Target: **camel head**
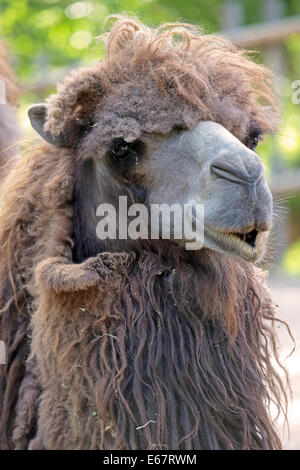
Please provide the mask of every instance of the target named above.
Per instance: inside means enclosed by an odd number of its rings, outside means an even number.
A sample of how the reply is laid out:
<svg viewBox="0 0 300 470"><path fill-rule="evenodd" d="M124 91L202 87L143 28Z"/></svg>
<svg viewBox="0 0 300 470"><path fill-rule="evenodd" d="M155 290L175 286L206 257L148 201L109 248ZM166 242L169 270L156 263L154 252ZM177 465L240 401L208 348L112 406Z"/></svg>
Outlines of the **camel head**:
<svg viewBox="0 0 300 470"><path fill-rule="evenodd" d="M183 208L187 204L202 205L204 209L204 220L198 220L194 211L190 217L195 226L204 227L204 248L240 257L253 263L263 258L272 223L272 197L265 178L263 164L254 150L264 133L272 131L277 118L271 87L271 76L265 68L253 62L226 40L217 36L206 35L186 25L176 25L153 30L127 18L119 18L105 38L107 53L104 60L93 67L72 72L47 103L32 106L28 112L33 127L48 143L73 154L76 172L75 185L75 217L83 254L79 258L93 255L104 248L115 249L138 243L136 240L98 240L96 232L97 220L97 207L102 203L117 207L119 196L128 196L130 203L144 204L148 209L155 204L178 205ZM179 247L187 241L184 233L177 237L175 218L171 220L170 237Z"/></svg>

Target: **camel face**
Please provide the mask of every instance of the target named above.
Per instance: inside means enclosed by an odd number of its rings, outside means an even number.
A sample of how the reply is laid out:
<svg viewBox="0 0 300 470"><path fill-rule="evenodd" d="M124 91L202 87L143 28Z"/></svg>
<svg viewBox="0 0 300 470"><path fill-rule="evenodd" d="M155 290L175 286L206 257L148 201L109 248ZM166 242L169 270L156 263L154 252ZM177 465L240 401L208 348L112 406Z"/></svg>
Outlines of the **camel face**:
<svg viewBox="0 0 300 470"><path fill-rule="evenodd" d="M263 255L270 228L272 224L272 197L263 174L264 170L261 161L255 152L248 148L220 124L208 120L199 124L195 129L177 133L159 141L159 145L149 145L147 166L148 164L152 182L148 198L149 202L158 204L165 203L171 205L175 203L183 205L193 201L204 206L204 246L217 251L231 253L239 256L249 261L255 261Z"/></svg>
<svg viewBox="0 0 300 470"><path fill-rule="evenodd" d="M95 248L94 254L104 248L112 247L119 248L121 243L108 239L105 246L101 246L95 235L97 223L96 214L99 204L112 204L117 210L120 196L128 195L132 204L143 203L147 210L147 221L154 205L181 206L180 220L170 217L170 239L179 245L184 247L188 241L184 229L179 237L175 235L179 225L184 226L184 205L201 205L203 209L202 218L198 220L194 212L191 216L196 229L200 227L203 240L203 246L216 251L240 257L248 261L255 262L263 257L272 221L272 196L265 180L262 162L256 153L250 147L259 139L259 130L255 136L249 127L249 135L242 136L248 147L222 125L212 121L202 121L192 129L172 131L165 135L154 133L134 134L135 121L125 120L129 130L132 125L132 133L124 131L103 145L101 132L104 126L100 120L83 140L78 152L81 160L85 162L79 171L80 212L84 214L88 236ZM30 113L35 129L41 129L46 112L41 104L31 108ZM43 134L44 138L51 142L51 136ZM151 230L145 237L151 239ZM165 229L161 222L160 233ZM42 115L42 123L38 118Z"/></svg>

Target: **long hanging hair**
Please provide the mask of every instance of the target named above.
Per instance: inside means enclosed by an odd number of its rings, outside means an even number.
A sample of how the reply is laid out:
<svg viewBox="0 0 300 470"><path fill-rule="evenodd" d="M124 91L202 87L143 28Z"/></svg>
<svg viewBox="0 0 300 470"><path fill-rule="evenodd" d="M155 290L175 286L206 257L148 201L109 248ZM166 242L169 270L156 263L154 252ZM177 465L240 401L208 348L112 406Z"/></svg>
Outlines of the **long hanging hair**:
<svg viewBox="0 0 300 470"><path fill-rule="evenodd" d="M249 264L204 249L195 264L183 259L177 248L163 244L158 247L145 247L135 254L136 258L120 283L115 253L108 254L112 277L101 288L97 286L79 292L58 293L42 286L39 310L33 315L33 331L32 354L40 357L41 383L49 389L40 406L40 432L47 428L46 443L51 448L154 449L281 449L281 444L269 408L272 403L279 413L285 413L287 401L286 385L273 365L274 358L279 365L275 327L277 320L274 314L274 307L262 283L263 279ZM66 423L67 434L57 422ZM55 418L48 417L50 406Z"/></svg>

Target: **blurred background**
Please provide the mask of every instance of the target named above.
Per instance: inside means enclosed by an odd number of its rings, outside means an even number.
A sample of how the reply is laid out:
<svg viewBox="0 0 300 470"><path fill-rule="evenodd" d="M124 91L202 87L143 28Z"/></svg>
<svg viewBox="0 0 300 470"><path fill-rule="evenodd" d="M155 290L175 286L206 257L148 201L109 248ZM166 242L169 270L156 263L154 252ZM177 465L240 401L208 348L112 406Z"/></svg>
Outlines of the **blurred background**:
<svg viewBox="0 0 300 470"><path fill-rule="evenodd" d="M26 112L28 105L42 100L55 91L56 83L62 79L69 69L82 65L88 65L104 56L103 46L97 42L96 37L103 32L103 22L107 15L122 12L135 15L146 24L154 26L167 22L183 21L201 25L206 33L215 32L222 33L239 46L257 51L256 60L268 64L276 76L276 89L281 103L282 123L275 135L267 136L257 149L266 166L266 172L275 200L275 209L278 214L267 267L270 272L269 281L275 301L279 306L279 316L288 322L294 336L296 349L292 357L287 358L293 346L283 326L277 330L281 341L281 357L290 373L294 398L289 410L290 438L286 432L284 438L285 448L300 449L300 151L300 0L97 0L73 2L69 0L0 0L0 36L6 39L14 56L13 65L23 87L19 116L25 136L30 136L31 131Z"/></svg>

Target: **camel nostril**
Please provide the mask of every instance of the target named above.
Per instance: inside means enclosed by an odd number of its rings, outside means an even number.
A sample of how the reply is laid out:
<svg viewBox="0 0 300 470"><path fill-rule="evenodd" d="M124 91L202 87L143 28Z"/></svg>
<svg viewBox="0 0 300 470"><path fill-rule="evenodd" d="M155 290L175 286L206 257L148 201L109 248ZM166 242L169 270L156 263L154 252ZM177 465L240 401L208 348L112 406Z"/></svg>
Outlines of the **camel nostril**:
<svg viewBox="0 0 300 470"><path fill-rule="evenodd" d="M256 171L252 173L254 174L249 174L246 169L242 166L235 165L228 161L223 158L218 157L212 161L211 166L211 172L221 178L226 179L233 182L241 184L246 184L246 185L255 183L262 174L262 167L255 168Z"/></svg>
<svg viewBox="0 0 300 470"><path fill-rule="evenodd" d="M224 168L218 166L212 165L211 168L212 173L213 173L219 177L236 183L243 184L247 184L252 183L256 180L251 179L247 176L241 172L239 172L235 169L231 168Z"/></svg>

